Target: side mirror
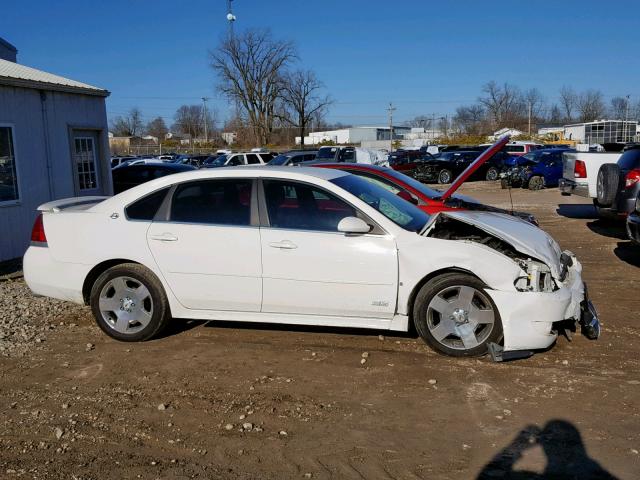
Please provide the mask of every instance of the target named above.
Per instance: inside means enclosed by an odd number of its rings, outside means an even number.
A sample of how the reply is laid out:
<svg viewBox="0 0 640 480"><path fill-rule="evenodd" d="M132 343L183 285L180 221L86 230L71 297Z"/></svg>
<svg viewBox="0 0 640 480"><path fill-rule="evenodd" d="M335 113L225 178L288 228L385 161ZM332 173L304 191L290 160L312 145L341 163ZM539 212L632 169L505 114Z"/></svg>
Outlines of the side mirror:
<svg viewBox="0 0 640 480"><path fill-rule="evenodd" d="M405 191L401 190L396 195L400 198L415 205L419 204L418 203L417 199L416 199L409 193Z"/></svg>
<svg viewBox="0 0 640 480"><path fill-rule="evenodd" d="M351 216L343 218L339 223L337 227L338 231L343 233L350 234L365 234L370 232L372 227L363 220L356 217Z"/></svg>

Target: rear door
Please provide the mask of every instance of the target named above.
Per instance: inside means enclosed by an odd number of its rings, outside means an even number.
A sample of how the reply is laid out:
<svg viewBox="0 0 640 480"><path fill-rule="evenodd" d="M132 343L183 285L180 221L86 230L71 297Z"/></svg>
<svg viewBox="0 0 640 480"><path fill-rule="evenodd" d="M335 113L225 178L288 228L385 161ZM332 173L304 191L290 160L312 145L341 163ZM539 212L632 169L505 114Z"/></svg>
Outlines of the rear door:
<svg viewBox="0 0 640 480"><path fill-rule="evenodd" d="M260 232L258 226L254 179L222 179L200 180L178 184L172 195L171 204L161 219L154 220L147 233L148 245L164 277L172 291L182 305L190 309L228 311L245 311L256 312L260 310L262 295L262 278Z"/></svg>

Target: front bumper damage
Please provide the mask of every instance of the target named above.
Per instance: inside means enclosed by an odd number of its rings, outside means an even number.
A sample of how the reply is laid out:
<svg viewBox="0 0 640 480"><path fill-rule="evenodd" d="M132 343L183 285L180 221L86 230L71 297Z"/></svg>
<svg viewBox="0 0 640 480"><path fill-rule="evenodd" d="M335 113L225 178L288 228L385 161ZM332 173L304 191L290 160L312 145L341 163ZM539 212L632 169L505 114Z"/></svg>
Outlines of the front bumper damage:
<svg viewBox="0 0 640 480"><path fill-rule="evenodd" d="M590 339L597 339L600 334L600 324L597 311L589 299L587 289L581 277L582 267L573 254L566 252L572 258L572 265L568 267L567 275L560 288L552 292L531 292L486 290L496 304L501 316L504 338L503 346L492 344L489 350L495 362L531 356L534 350L546 349L554 343L558 335L556 324L565 321L573 321L575 326L579 326L583 334Z"/></svg>

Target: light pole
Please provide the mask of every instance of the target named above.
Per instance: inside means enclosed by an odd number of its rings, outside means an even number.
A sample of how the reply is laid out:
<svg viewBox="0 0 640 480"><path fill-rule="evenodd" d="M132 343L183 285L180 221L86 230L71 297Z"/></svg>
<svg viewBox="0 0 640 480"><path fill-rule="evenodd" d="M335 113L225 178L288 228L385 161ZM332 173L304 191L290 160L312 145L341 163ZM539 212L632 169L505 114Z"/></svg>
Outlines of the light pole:
<svg viewBox="0 0 640 480"><path fill-rule="evenodd" d="M393 150L393 111L397 110L393 106L391 101L389 104L388 110L389 116L390 140L390 148L389 152L391 153Z"/></svg>
<svg viewBox="0 0 640 480"><path fill-rule="evenodd" d="M203 105L203 118L204 124L205 144L209 143L208 142L208 130L207 119L208 121L206 102L207 102L209 98L207 97L202 97Z"/></svg>

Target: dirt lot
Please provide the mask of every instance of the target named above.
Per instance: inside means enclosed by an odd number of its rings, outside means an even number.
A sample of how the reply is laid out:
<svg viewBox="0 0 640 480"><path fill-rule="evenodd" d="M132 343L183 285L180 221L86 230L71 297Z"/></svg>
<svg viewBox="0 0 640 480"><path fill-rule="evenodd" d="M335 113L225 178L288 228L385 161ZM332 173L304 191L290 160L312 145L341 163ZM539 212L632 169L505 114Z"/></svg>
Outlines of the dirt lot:
<svg viewBox="0 0 640 480"><path fill-rule="evenodd" d="M85 308L30 297L21 279L0 283L0 308L5 314L5 338L0 341L0 473L0 478L110 479L257 478L421 479L526 478L640 478L640 333L638 307L640 280L640 250L624 240L622 230L593 219L592 207L576 197L561 197L556 190L537 192L513 190L515 208L537 214L542 226L582 260L586 282L603 321L603 335L596 343L577 335L571 343L561 337L553 348L526 360L496 365L487 358L458 360L435 355L416 336L373 331L332 330L177 321L174 329L163 338L143 344L120 344L101 334ZM494 184L474 183L462 192L498 206L508 206L508 193Z"/></svg>

